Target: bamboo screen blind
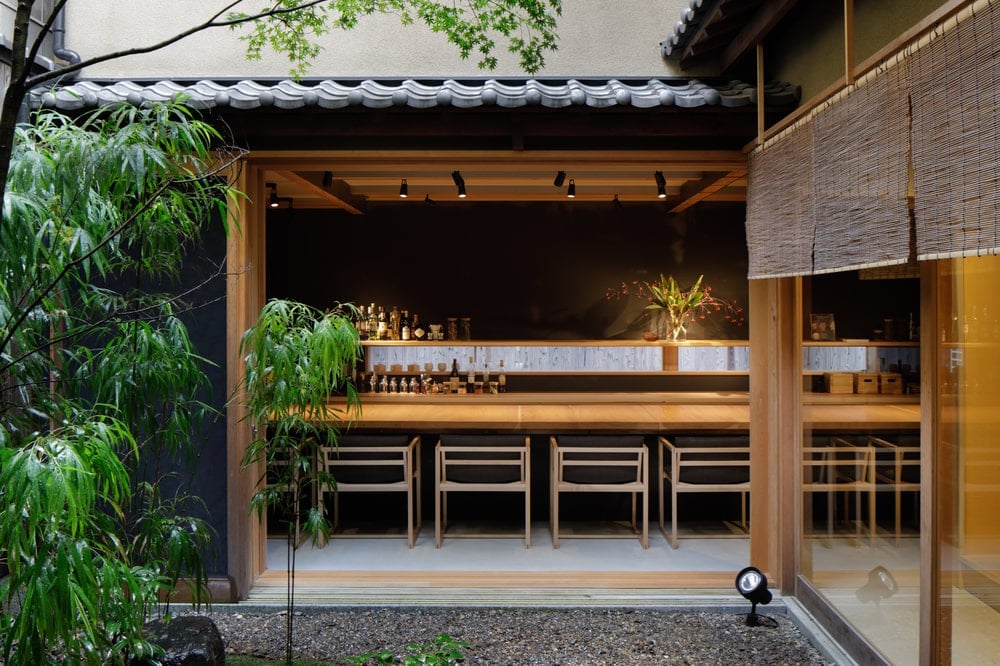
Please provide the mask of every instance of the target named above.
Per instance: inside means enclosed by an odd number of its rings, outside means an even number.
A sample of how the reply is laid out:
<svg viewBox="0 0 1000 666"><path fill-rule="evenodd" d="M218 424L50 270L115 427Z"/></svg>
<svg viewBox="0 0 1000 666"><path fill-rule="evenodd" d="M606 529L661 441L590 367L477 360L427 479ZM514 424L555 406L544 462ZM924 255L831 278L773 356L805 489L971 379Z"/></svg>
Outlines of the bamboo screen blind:
<svg viewBox="0 0 1000 666"><path fill-rule="evenodd" d="M919 260L1000 252L1000 62L996 61L1000 34L1000 0L980 0L933 34L905 49L756 150L750 157L747 205L747 232L751 278L799 275L906 263L915 252ZM912 149L915 228L912 233L907 203L907 160Z"/></svg>
<svg viewBox="0 0 1000 666"><path fill-rule="evenodd" d="M913 154L917 251L919 260L1000 253L1000 119L1000 65L997 54L1000 43L1000 13L993 2L980 2L930 36L914 52L911 59L911 90L913 110Z"/></svg>

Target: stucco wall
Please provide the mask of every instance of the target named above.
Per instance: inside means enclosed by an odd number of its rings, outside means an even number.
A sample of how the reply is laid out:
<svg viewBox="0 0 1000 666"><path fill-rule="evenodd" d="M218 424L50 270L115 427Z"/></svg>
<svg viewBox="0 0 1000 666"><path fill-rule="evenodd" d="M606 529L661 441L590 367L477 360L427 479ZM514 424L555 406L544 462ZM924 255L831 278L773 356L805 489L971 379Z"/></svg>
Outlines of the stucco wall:
<svg viewBox="0 0 1000 666"><path fill-rule="evenodd" d="M673 62L662 60L658 43L669 35L689 0L565 0L559 27L559 50L547 57L547 66L538 76L572 77L601 76L685 76ZM508 55L503 44L497 52L501 62L493 73L477 69L475 58L461 61L456 48L422 26L402 26L397 16L374 15L366 18L351 32L335 32L324 36L325 47L307 76L365 77L474 76L523 76L515 58ZM68 4L66 45L87 58L108 52L153 44L204 20L231 0L73 0ZM247 62L239 35L246 32L215 29L154 53L113 60L85 69L84 77L145 78L283 77L289 73L288 61L272 56L258 62Z"/></svg>

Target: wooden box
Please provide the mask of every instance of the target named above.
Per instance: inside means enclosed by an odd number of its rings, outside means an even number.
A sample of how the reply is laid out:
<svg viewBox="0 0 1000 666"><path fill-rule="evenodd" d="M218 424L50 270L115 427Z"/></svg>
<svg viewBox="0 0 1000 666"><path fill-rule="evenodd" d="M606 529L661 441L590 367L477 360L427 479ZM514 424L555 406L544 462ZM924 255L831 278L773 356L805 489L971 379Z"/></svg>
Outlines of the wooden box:
<svg viewBox="0 0 1000 666"><path fill-rule="evenodd" d="M879 377L878 373L859 373L853 373L853 389L855 393L862 394L875 394L879 392Z"/></svg>
<svg viewBox="0 0 1000 666"><path fill-rule="evenodd" d="M824 375L826 389L828 393L839 394L848 394L854 392L854 382L852 373L828 372Z"/></svg>
<svg viewBox="0 0 1000 666"><path fill-rule="evenodd" d="M894 394L899 395L903 393L902 377L900 373L878 373L879 392L883 394Z"/></svg>

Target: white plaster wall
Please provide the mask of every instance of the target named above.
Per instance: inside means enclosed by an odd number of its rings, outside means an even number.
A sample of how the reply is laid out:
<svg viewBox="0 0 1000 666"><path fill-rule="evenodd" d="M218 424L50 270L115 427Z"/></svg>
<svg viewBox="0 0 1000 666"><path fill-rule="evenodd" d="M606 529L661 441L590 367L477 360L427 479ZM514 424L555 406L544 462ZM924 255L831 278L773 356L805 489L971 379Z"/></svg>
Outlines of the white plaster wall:
<svg viewBox="0 0 1000 666"><path fill-rule="evenodd" d="M558 27L559 49L547 56L547 65L537 76L570 77L641 77L689 75L661 57L659 43L669 35L690 0L566 0ZM417 25L403 27L396 16L375 15L364 18L354 30L333 32L323 37L324 49L305 77L442 77L524 76L515 58L506 53L506 47L498 42L499 65L493 72L478 69L474 56L464 62L446 38ZM66 46L87 59L111 52L152 45L209 18L232 0L70 0L67 6ZM154 53L124 57L88 67L82 75L99 78L268 78L288 76L290 68L286 59L271 55L260 61L248 62L239 35L246 32L215 28ZM246 0L247 9L263 4L259 0Z"/></svg>

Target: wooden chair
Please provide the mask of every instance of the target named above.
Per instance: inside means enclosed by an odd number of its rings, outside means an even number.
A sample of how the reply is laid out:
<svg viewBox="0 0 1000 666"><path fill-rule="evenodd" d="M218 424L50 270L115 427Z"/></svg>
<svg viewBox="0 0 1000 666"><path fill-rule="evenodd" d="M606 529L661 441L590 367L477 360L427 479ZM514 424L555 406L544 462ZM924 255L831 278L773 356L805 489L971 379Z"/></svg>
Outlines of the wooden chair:
<svg viewBox="0 0 1000 666"><path fill-rule="evenodd" d="M550 525L553 547L558 549L560 536L559 525L559 501L561 493L629 493L631 497L631 524L633 532L638 533L643 549L648 547L648 450L641 435L617 436L562 435L550 437ZM640 531L637 519L637 498L641 495L642 501L641 518L642 526ZM619 535L574 534L573 537L607 538Z"/></svg>
<svg viewBox="0 0 1000 666"><path fill-rule="evenodd" d="M920 454L919 435L902 435L894 442L878 437L870 437L875 459L874 468L877 489L888 488L894 493L895 523L894 522L896 543L900 543L902 518L901 503L903 492L914 492L919 498L920 484Z"/></svg>
<svg viewBox="0 0 1000 666"><path fill-rule="evenodd" d="M844 492L845 507L851 493L855 499L855 514L856 538L861 542L861 515L862 501L867 495L868 507L868 525L869 537L873 545L876 540L874 451L870 444L847 439L843 437L831 437L825 444L802 446L802 493L826 492L828 496L827 509L827 537L832 537L833 516L836 494Z"/></svg>
<svg viewBox="0 0 1000 666"><path fill-rule="evenodd" d="M406 533L409 548L413 548L422 523L420 492L421 483L420 460L420 437L404 435L346 435L339 438L336 447L323 447L325 470L334 476L336 484L333 494L334 515L333 519L334 531L338 527L340 520L339 495L344 493L397 492L406 494ZM383 536L374 534L360 534L356 536Z"/></svg>
<svg viewBox="0 0 1000 666"><path fill-rule="evenodd" d="M740 493L741 507L740 526L747 530L747 500L750 489L750 454L749 437L744 435L706 436L677 437L672 441L665 437L659 437L660 448L659 465L659 526L672 548L677 549L678 529L677 509L679 495L683 493ZM671 490L670 531L665 528L665 497L667 485Z"/></svg>
<svg viewBox="0 0 1000 666"><path fill-rule="evenodd" d="M457 537L523 537L526 549L530 547L531 528L530 515L530 450L528 437L517 435L442 435L436 446L435 457L435 546L440 547L448 525L448 495L457 492L481 492L520 493L524 495L524 531L477 532L468 534L453 533L448 536Z"/></svg>

